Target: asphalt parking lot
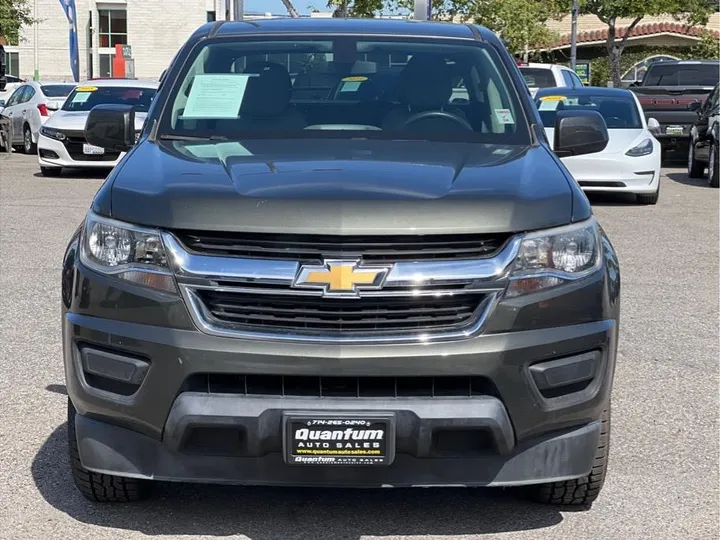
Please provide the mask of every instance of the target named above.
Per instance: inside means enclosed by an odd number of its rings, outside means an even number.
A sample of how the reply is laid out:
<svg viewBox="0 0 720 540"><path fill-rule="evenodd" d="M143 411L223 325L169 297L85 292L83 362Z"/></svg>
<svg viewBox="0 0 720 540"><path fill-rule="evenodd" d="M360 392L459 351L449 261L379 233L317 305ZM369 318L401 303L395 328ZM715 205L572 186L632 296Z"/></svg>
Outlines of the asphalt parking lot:
<svg viewBox="0 0 720 540"><path fill-rule="evenodd" d="M619 252L623 278L621 336L613 402L613 425L609 478L599 499L590 511L566 511L523 502L510 491L469 489L397 490L316 490L180 485L159 485L155 498L149 502L123 506L90 504L74 489L67 464L66 405L60 335L60 269L65 245L103 180L101 175L66 176L56 179L41 178L35 159L17 154L0 158L0 451L0 538L46 538L101 539L140 538L148 535L177 538L193 535L203 538L232 537L265 540L284 538L314 539L425 538L460 539L515 538L700 539L718 538L718 355L718 207L720 190L713 190L703 181L689 179L681 169L665 169L659 205L642 208L626 197L593 197L596 214Z"/></svg>

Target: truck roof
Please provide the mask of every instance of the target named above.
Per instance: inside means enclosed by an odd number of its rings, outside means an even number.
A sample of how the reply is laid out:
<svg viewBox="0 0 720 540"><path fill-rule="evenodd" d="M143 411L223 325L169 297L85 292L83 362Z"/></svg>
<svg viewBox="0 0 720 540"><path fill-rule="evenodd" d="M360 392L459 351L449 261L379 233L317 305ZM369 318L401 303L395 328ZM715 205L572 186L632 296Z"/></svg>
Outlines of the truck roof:
<svg viewBox="0 0 720 540"><path fill-rule="evenodd" d="M476 41L492 41L497 44L501 42L489 29L477 25L442 22L392 19L294 18L279 18L277 19L263 19L243 21L221 21L204 25L195 33L197 37L205 36L209 37L250 34L279 34L296 33L311 34L372 35L428 37L475 40Z"/></svg>

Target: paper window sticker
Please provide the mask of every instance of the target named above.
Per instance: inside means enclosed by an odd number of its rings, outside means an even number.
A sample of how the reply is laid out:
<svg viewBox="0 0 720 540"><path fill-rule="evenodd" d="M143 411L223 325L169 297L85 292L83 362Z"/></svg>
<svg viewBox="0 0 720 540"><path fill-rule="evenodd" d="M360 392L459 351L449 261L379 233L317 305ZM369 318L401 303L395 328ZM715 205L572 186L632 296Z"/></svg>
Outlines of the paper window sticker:
<svg viewBox="0 0 720 540"><path fill-rule="evenodd" d="M495 116L498 122L499 123L504 125L511 124L515 123L513 118L512 113L509 109L494 109Z"/></svg>
<svg viewBox="0 0 720 540"><path fill-rule="evenodd" d="M255 74L201 74L195 76L182 117L186 119L233 119L238 117L241 104L245 94L249 79Z"/></svg>

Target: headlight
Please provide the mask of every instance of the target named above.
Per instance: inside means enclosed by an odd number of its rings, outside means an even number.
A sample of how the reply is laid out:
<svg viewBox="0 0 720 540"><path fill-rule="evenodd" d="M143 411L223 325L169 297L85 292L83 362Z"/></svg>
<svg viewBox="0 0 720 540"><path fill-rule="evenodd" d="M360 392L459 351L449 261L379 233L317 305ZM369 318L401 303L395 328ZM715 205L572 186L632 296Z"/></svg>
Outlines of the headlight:
<svg viewBox="0 0 720 540"><path fill-rule="evenodd" d="M648 138L643 141L639 144L626 152L627 156L635 157L639 157L648 155L653 152L653 144L652 140Z"/></svg>
<svg viewBox="0 0 720 540"><path fill-rule="evenodd" d="M149 287L176 293L175 283L167 262L165 251L159 231L136 226L101 217L90 212L87 216L82 236L81 260L84 265L101 273Z"/></svg>
<svg viewBox="0 0 720 540"><path fill-rule="evenodd" d="M522 241L511 274L506 296L513 297L555 287L589 275L598 269L601 265L599 232L596 220L592 218L584 222L554 229L527 234Z"/></svg>
<svg viewBox="0 0 720 540"><path fill-rule="evenodd" d="M65 134L55 129L43 126L40 130L41 134L49 138L55 139L61 141L65 140L66 138Z"/></svg>

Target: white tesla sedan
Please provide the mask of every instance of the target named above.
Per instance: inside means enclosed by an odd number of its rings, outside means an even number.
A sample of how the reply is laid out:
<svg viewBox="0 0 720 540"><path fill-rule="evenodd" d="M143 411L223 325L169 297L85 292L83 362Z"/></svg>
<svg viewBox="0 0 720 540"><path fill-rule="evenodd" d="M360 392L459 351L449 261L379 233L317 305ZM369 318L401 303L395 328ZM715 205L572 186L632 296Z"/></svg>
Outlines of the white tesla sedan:
<svg viewBox="0 0 720 540"><path fill-rule="evenodd" d="M110 151L87 144L84 134L85 125L90 112L95 106L104 104L131 105L135 107L136 132L141 131L148 110L157 90L158 83L154 82L125 79L104 79L85 82L75 87L62 106L41 128L38 143L38 157L41 173L45 176L56 176L65 168L113 168L125 154L118 152Z"/></svg>
<svg viewBox="0 0 720 540"><path fill-rule="evenodd" d="M581 156L562 157L562 161L584 191L621 192L634 193L639 204L657 204L660 188L661 146L652 133L660 125L653 119L646 121L639 102L633 93L624 89L587 87L574 89L562 88L542 89L536 94L535 99L548 139L553 144L555 119L559 110L594 110L602 115L608 128L609 143L603 152Z"/></svg>

